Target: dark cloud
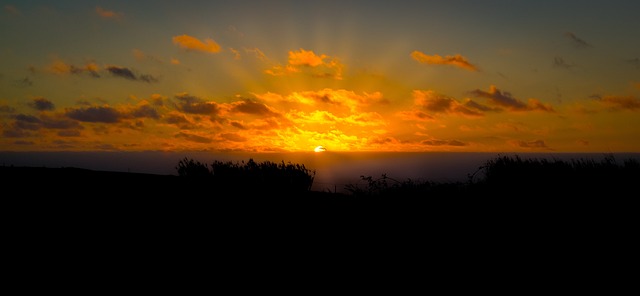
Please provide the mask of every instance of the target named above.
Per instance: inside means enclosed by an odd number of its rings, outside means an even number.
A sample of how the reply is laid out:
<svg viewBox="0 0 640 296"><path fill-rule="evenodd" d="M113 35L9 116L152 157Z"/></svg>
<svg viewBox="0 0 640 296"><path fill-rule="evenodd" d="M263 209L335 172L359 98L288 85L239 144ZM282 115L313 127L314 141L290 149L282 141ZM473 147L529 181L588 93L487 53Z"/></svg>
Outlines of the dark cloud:
<svg viewBox="0 0 640 296"><path fill-rule="evenodd" d="M601 103L610 107L614 110L629 110L633 111L640 110L640 99L630 96L604 96L598 99Z"/></svg>
<svg viewBox="0 0 640 296"><path fill-rule="evenodd" d="M513 142L519 147L524 148L536 148L549 149L544 140L535 140L533 141L528 141L530 142L522 141L517 141Z"/></svg>
<svg viewBox="0 0 640 296"><path fill-rule="evenodd" d="M237 112L249 114L262 115L277 116L278 114L270 110L266 105L250 100L243 100L245 101L235 102L233 108L230 110L233 112Z"/></svg>
<svg viewBox="0 0 640 296"><path fill-rule="evenodd" d="M34 109L38 110L39 111L43 111L54 110L55 106L52 102L45 98L41 97L37 97L32 100L28 105Z"/></svg>
<svg viewBox="0 0 640 296"><path fill-rule="evenodd" d="M106 106L95 106L91 107L76 109L66 109L66 116L73 119L85 122L92 122L113 123L118 122L123 116L119 111L113 108Z"/></svg>
<svg viewBox="0 0 640 296"><path fill-rule="evenodd" d="M492 85L488 92L478 89L471 91L470 94L474 96L488 99L492 104L512 110L529 110L528 106L523 102L515 98L508 92L503 92Z"/></svg>
<svg viewBox="0 0 640 296"><path fill-rule="evenodd" d="M490 111L498 112L503 110L499 108L492 108L492 107L481 104L473 100L468 100L468 101L464 103L464 106L469 108L478 110L484 112L492 112Z"/></svg>
<svg viewBox="0 0 640 296"><path fill-rule="evenodd" d="M79 130L62 130L62 131L57 132L58 136L65 137L78 137L81 135Z"/></svg>
<svg viewBox="0 0 640 296"><path fill-rule="evenodd" d="M239 129L246 130L244 129L248 129L241 123L236 121L232 121L231 123L230 121L230 125Z"/></svg>
<svg viewBox="0 0 640 296"><path fill-rule="evenodd" d="M113 66L109 66L105 68L109 72L114 76L124 78L129 80L146 82L149 83L157 82L159 80L158 79L152 76L147 74L143 74L138 76L135 75L133 71L128 68L124 67Z"/></svg>
<svg viewBox="0 0 640 296"><path fill-rule="evenodd" d="M220 110L218 104L214 102L208 102L201 99L197 97L185 94L175 95L178 101L177 108L183 112L193 114L214 115L218 114Z"/></svg>
<svg viewBox="0 0 640 296"><path fill-rule="evenodd" d="M25 77L25 78L17 80L14 83L15 86L20 87L28 87L33 85L33 81L28 77Z"/></svg>
<svg viewBox="0 0 640 296"><path fill-rule="evenodd" d="M3 132L3 137L10 138L23 138L31 136L31 133L27 131L20 129L4 129Z"/></svg>
<svg viewBox="0 0 640 296"><path fill-rule="evenodd" d="M188 141L200 143L210 143L213 141L209 138L192 134L184 133L185 132L180 132L174 137L178 138L182 138Z"/></svg>
<svg viewBox="0 0 640 296"><path fill-rule="evenodd" d="M247 140L247 138L246 138L234 133L222 133L224 134L220 134L220 137L226 140L234 142L246 142Z"/></svg>
<svg viewBox="0 0 640 296"><path fill-rule="evenodd" d="M149 105L141 105L133 110L131 113L132 116L136 118L145 118L143 117L149 118L158 119L160 116L156 109L155 109Z"/></svg>
<svg viewBox="0 0 640 296"><path fill-rule="evenodd" d="M633 59L627 60L628 63L633 66L637 69L640 69L640 58L637 58Z"/></svg>
<svg viewBox="0 0 640 296"><path fill-rule="evenodd" d="M564 36L569 39L572 45L577 48L588 48L593 46L582 39L576 36L574 33L570 32L566 32L565 31Z"/></svg>
<svg viewBox="0 0 640 296"><path fill-rule="evenodd" d="M559 57L555 57L553 63L551 64L555 67L564 68L568 69L576 66L575 64L571 63L567 63L563 58Z"/></svg>
<svg viewBox="0 0 640 296"><path fill-rule="evenodd" d="M421 141L421 144L431 146L466 146L467 144L463 142L456 140L425 140Z"/></svg>
<svg viewBox="0 0 640 296"><path fill-rule="evenodd" d="M42 121L38 118L32 115L20 114L19 114L14 117L15 121L13 126L18 129L27 130L37 130L41 128L41 125Z"/></svg>
<svg viewBox="0 0 640 296"><path fill-rule="evenodd" d="M139 80L144 82L151 83L158 82L158 79L150 75L146 74L143 74L138 77Z"/></svg>
<svg viewBox="0 0 640 296"><path fill-rule="evenodd" d="M438 94L432 91L417 91L413 93L416 97L415 104L421 109L433 113L456 113L468 116L482 116L482 113L471 109L454 99L444 95Z"/></svg>
<svg viewBox="0 0 640 296"><path fill-rule="evenodd" d="M14 113L16 111L15 108L12 107L8 105L4 104L0 104L0 112L5 113Z"/></svg>
<svg viewBox="0 0 640 296"><path fill-rule="evenodd" d="M82 125L76 121L68 119L63 117L58 117L60 118L45 116L40 116L41 124L42 128L55 129L62 129L66 130L73 129L83 129Z"/></svg>
<svg viewBox="0 0 640 296"><path fill-rule="evenodd" d="M122 67L113 66L109 66L105 69L115 76L116 76L131 80L137 80L136 76L134 74L130 69Z"/></svg>
<svg viewBox="0 0 640 296"><path fill-rule="evenodd" d="M18 140L19 141L14 141L14 144L19 145L34 145L36 144L32 141L28 141Z"/></svg>

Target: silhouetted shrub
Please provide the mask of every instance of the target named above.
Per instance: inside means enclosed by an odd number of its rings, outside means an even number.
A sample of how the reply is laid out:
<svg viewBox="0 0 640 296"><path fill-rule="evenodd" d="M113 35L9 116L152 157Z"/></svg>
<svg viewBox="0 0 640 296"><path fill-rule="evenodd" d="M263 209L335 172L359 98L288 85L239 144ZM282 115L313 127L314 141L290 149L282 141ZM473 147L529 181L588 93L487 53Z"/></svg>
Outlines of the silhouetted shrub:
<svg viewBox="0 0 640 296"><path fill-rule="evenodd" d="M308 169L302 164L285 163L284 161L279 163L268 161L257 163L252 158L245 162L222 161L214 160L210 166L210 170L207 165L200 162L185 158L181 160L177 168L179 175L191 179L209 177L211 185L218 191L245 193L275 192L284 193L291 193L309 191L313 183L315 176L315 171Z"/></svg>

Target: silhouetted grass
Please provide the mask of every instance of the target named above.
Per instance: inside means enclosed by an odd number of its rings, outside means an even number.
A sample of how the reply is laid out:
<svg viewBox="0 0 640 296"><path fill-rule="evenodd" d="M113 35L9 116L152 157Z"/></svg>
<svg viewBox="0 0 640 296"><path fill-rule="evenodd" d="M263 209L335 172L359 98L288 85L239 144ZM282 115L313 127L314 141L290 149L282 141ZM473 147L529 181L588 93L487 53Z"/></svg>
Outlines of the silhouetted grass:
<svg viewBox="0 0 640 296"><path fill-rule="evenodd" d="M241 193L302 193L310 191L315 175L315 171L308 169L302 164L286 163L283 161L278 163L269 161L257 162L250 158L247 162L242 161L238 162L228 161L225 162L216 160L209 165L192 159L184 158L178 164L176 168L180 177L206 184L212 188L232 190Z"/></svg>
<svg viewBox="0 0 640 296"><path fill-rule="evenodd" d="M524 158L517 156L499 156L488 160L475 172L468 174L468 182L435 182L431 181L417 182L410 179L399 181L389 177L385 174L376 179L370 176L360 176L366 185L349 184L345 188L351 196L362 197L390 198L423 197L470 197L474 196L513 197L536 197L546 198L563 194L562 198L571 197L592 197L596 195L600 198L611 196L630 195L637 191L640 180L640 162L635 159L627 159L619 164L612 155L607 155L602 161L596 161L592 159L572 159L568 161L553 159Z"/></svg>

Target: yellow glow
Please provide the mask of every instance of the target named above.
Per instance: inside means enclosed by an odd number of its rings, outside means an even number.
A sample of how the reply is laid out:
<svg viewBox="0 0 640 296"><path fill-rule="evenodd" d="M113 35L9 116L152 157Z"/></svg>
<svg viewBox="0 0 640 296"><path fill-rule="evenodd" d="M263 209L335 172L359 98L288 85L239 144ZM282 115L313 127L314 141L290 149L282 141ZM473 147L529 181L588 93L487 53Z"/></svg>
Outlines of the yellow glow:
<svg viewBox="0 0 640 296"><path fill-rule="evenodd" d="M314 152L322 152L327 151L325 150L327 149L322 146L317 146L316 148L315 146Z"/></svg>

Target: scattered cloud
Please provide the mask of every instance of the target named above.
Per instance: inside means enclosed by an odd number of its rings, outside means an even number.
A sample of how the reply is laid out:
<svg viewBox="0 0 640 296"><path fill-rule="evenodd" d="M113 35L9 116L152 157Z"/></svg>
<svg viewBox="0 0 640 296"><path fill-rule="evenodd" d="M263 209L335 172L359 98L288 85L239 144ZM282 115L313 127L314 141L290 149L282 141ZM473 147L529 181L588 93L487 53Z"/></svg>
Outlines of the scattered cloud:
<svg viewBox="0 0 640 296"><path fill-rule="evenodd" d="M633 111L640 110L640 99L632 96L614 96L610 95L608 96L598 97L598 101L607 106L613 110L628 110Z"/></svg>
<svg viewBox="0 0 640 296"><path fill-rule="evenodd" d="M513 141L509 141L510 144L517 147L522 148L530 148L535 149L552 150L547 145L544 140L525 141L515 140Z"/></svg>
<svg viewBox="0 0 640 296"><path fill-rule="evenodd" d="M101 7L96 7L95 12L101 17L105 19L119 19L123 17L123 14L119 12L117 12L110 10L105 9Z"/></svg>
<svg viewBox="0 0 640 296"><path fill-rule="evenodd" d="M191 114L210 115L217 115L220 111L220 107L218 103L211 101L206 101L197 97L184 93L180 94L176 94L175 99L179 101L176 106L177 109L183 112Z"/></svg>
<svg viewBox="0 0 640 296"><path fill-rule="evenodd" d="M330 78L338 80L342 80L342 74L344 65L335 58L333 58L324 54L318 55L310 50L301 49L297 51L289 51L288 64L284 66L277 65L265 71L265 73L274 76L279 76L297 73L303 73L312 77L323 78ZM258 58L264 58L264 54L258 50L254 52Z"/></svg>
<svg viewBox="0 0 640 296"><path fill-rule="evenodd" d="M569 39L572 45L577 48L586 48L593 47L593 46L582 39L576 36L574 33L570 32L565 32L564 35L567 39Z"/></svg>
<svg viewBox="0 0 640 296"><path fill-rule="evenodd" d="M176 138L186 139L185 140L198 143L203 143L205 144L213 142L210 138L194 134L182 132L182 131L175 135Z"/></svg>
<svg viewBox="0 0 640 296"><path fill-rule="evenodd" d="M444 57L437 55L427 55L419 51L414 51L410 54L412 58L420 63L424 64L441 65L448 65L464 69L471 71L480 71L477 67L469 62L466 58L459 54L453 55L454 56L448 55Z"/></svg>
<svg viewBox="0 0 640 296"><path fill-rule="evenodd" d="M187 35L182 35L178 36L174 36L172 40L174 44L178 45L180 47L189 51L196 51L208 53L217 53L221 51L220 45L213 40L208 38L204 40L204 42L194 37Z"/></svg>
<svg viewBox="0 0 640 296"><path fill-rule="evenodd" d="M162 59L156 56L148 54L139 49L133 49L132 52L133 55L136 60L141 61L151 61L159 63L163 63Z"/></svg>
<svg viewBox="0 0 640 296"><path fill-rule="evenodd" d="M527 103L521 101L515 98L508 92L503 92L493 85L491 85L488 91L485 91L477 89L470 92L470 94L479 97L488 99L490 103L499 107L504 108L508 110L515 111L531 111L536 110L548 112L555 112L552 106L548 104L545 104L536 99L529 99Z"/></svg>
<svg viewBox="0 0 640 296"><path fill-rule="evenodd" d="M467 146L467 144L463 142L456 140L424 140L420 142L420 144L430 146Z"/></svg>
<svg viewBox="0 0 640 296"><path fill-rule="evenodd" d="M60 59L55 59L48 67L49 71L59 75L72 74L78 74L87 73L91 76L95 78L99 78L100 76L98 73L99 69L98 64L91 62L86 63L84 66L77 66L67 63Z"/></svg>
<svg viewBox="0 0 640 296"><path fill-rule="evenodd" d="M473 117L483 116L483 113L477 110L473 110L469 108L455 99L441 94L439 94L432 90L413 90L414 105L418 110L436 114L440 113L445 114L449 113ZM423 118L428 119L427 115L420 113L414 113L414 115L419 115Z"/></svg>
<svg viewBox="0 0 640 296"><path fill-rule="evenodd" d="M71 108L65 110L66 115L70 118L80 121L84 122L105 123L112 123L119 122L124 115L114 108L107 106L90 106L92 107L79 108L75 109Z"/></svg>
<svg viewBox="0 0 640 296"><path fill-rule="evenodd" d="M555 67L564 68L569 69L576 66L575 64L566 62L562 57L555 57L552 64Z"/></svg>
<svg viewBox="0 0 640 296"><path fill-rule="evenodd" d="M277 117L281 115L279 114L264 104L247 99L246 100L238 101L231 104L232 106L230 110L232 112L238 112L247 114L260 115L275 116Z"/></svg>
<svg viewBox="0 0 640 296"><path fill-rule="evenodd" d="M157 82L158 80L157 78L147 74L136 75L131 69L124 67L115 66L111 65L104 68L114 76L124 78L129 80L146 82L149 83Z"/></svg>
<svg viewBox="0 0 640 296"><path fill-rule="evenodd" d="M18 87L29 87L33 85L33 81L28 77L24 77L26 78L20 79L15 81L14 85Z"/></svg>
<svg viewBox="0 0 640 296"><path fill-rule="evenodd" d="M37 97L27 104L35 110L42 111L47 111L54 110L55 106L52 102L47 99L43 97Z"/></svg>

